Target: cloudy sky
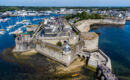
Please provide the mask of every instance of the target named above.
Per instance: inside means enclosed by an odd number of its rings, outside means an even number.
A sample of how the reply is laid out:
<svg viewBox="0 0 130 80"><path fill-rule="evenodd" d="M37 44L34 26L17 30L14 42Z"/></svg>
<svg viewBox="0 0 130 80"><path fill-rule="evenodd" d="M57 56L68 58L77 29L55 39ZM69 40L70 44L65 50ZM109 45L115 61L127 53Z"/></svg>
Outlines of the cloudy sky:
<svg viewBox="0 0 130 80"><path fill-rule="evenodd" d="M130 0L0 0L0 5L9 6L130 6Z"/></svg>

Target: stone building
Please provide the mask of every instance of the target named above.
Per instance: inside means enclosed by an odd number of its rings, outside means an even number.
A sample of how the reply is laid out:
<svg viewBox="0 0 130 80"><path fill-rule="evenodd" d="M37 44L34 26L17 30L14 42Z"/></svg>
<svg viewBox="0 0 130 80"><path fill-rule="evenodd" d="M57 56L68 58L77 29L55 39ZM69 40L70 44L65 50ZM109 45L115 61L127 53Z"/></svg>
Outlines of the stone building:
<svg viewBox="0 0 130 80"><path fill-rule="evenodd" d="M98 46L99 36L94 32L88 32L86 33L81 33L81 34L80 38L84 40L83 52L84 51L92 52L98 50Z"/></svg>

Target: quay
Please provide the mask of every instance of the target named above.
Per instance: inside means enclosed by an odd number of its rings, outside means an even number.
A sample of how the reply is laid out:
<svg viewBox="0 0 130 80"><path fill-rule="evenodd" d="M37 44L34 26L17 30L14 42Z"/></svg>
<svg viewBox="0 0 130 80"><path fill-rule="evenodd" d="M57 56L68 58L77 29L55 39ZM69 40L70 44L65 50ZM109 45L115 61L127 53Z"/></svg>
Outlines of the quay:
<svg viewBox="0 0 130 80"><path fill-rule="evenodd" d="M30 27L27 27L27 32L18 34L13 34L16 36L15 39L16 45L14 49L13 48L13 52L25 52L34 49L39 53L50 58L51 59L56 61L64 65L69 67L69 65L79 57L86 59L86 62L88 66L91 66L97 69L97 75L100 80L117 80L117 78L112 74L111 61L109 57L101 50L98 47L99 35L94 32L89 32L90 28L90 25L91 25L100 21L95 21L92 23L87 22L88 23L86 27L86 23L84 24L82 21L75 24L72 23L67 21L64 17L59 17L57 18L53 17L52 17L48 19L44 19L39 26L35 27L34 26ZM106 74L106 69L110 70L108 71L110 72ZM99 20L101 21L103 20ZM110 75L112 76L109 76Z"/></svg>

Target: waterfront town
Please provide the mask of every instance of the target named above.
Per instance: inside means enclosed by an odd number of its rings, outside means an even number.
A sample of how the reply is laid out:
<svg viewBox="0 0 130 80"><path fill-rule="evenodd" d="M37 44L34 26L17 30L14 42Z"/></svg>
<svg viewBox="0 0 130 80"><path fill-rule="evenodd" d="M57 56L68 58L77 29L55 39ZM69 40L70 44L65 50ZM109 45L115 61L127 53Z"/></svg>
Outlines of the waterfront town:
<svg viewBox="0 0 130 80"><path fill-rule="evenodd" d="M129 17L130 13L128 8L128 11L119 11L115 9L111 10L107 10L101 11L97 9L93 10L85 9L71 9L61 8L58 10L36 11L32 10L20 10L1 12L0 15L0 22L2 23L10 21L8 20L10 19L6 17L17 17L18 23L17 21L15 25L7 27L7 31L10 31L14 26L22 24L23 26L17 30L12 32L9 32L9 35L13 35L14 36L15 46L12 52L20 54L25 53L29 51L34 51L55 61L67 67L69 67L76 59L81 58L86 60L86 66L88 66L96 69L97 77L98 80L118 80L118 79L112 71L112 67L111 60L98 46L99 42L99 37L100 35L95 32L90 31L92 26L95 25L124 25L126 21L124 20ZM64 16L52 16L45 18L38 18L38 19L34 16L48 16L52 14L70 15L77 14L83 14L81 13L85 12L89 14L94 14L92 13L98 14L102 16L104 15L108 15L109 19L95 19L81 20L77 17L72 19L67 20ZM41 21L37 24L31 24L31 22L25 18L27 16L32 16L34 17L32 21L36 21L39 20ZM4 34L5 30L4 29L0 29L0 35ZM19 16L23 18L24 19L20 20ZM27 29L23 31L22 32L22 28Z"/></svg>
<svg viewBox="0 0 130 80"><path fill-rule="evenodd" d="M98 8L87 8L89 9L81 8L79 6L78 10L77 8L72 9L74 8L70 9L72 8L67 9L69 8L61 8L53 9L53 8L49 10L40 11L34 10L27 10L23 8L23 10L16 10L10 11L0 12L0 17L13 16L35 16L48 15L52 13L55 14L73 14L82 13L84 11L88 13L89 14L96 13L102 15L106 15L114 17L122 18L122 19L127 17L130 16L130 9L128 8L119 9L121 8L117 9L119 8L100 8L102 9Z"/></svg>

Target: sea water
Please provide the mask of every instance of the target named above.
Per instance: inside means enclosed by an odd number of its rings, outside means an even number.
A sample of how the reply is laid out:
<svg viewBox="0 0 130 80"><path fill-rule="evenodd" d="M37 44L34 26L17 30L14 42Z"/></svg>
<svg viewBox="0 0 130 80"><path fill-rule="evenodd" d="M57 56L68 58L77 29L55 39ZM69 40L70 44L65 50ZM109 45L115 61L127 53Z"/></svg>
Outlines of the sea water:
<svg viewBox="0 0 130 80"><path fill-rule="evenodd" d="M103 50L110 58L112 62L112 67L113 73L114 73L118 76L120 80L130 80L130 21L127 21L125 25L121 27L119 26L99 26L101 27L96 30L93 31L100 33L99 42L99 48Z"/></svg>

